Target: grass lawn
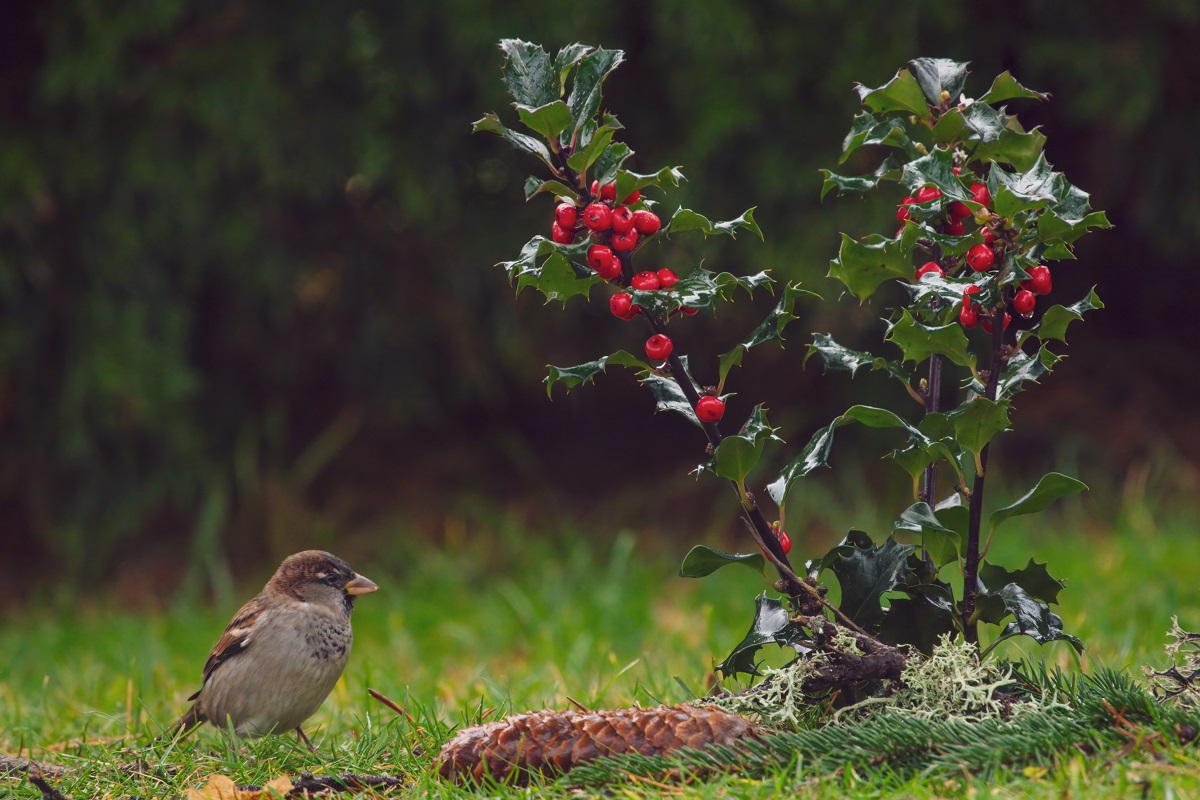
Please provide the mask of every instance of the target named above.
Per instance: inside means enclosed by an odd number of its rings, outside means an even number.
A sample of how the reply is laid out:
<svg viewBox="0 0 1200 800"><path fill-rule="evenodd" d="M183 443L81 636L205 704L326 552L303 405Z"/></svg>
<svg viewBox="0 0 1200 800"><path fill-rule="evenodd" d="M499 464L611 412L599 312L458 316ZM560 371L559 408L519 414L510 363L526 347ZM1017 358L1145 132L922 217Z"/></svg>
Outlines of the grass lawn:
<svg viewBox="0 0 1200 800"><path fill-rule="evenodd" d="M700 582L678 579L674 571L687 546L650 542L656 532L599 537L585 530L529 532L502 517L467 523L448 548L388 535L376 569L360 560L354 565L379 583L382 591L360 600L355 613L355 647L346 675L307 728L322 752L313 757L289 735L230 745L210 729L176 746L151 740L186 707L208 650L238 602L218 609L190 607L152 616L112 610L99 601L77 608L51 602L0 624L0 753L66 766L71 772L54 783L68 797L178 796L218 772L244 784L261 784L284 773L355 772L404 776L423 794L457 796L465 791L431 779L429 767L439 745L461 724L514 711L569 707L568 696L592 708L679 702L706 688L710 668L746 633L755 596L767 585L750 571L732 567ZM1166 629L1176 613L1184 629L1200 630L1200 524L1194 504L1163 507L1133 498L1114 513L1100 513L1086 499L1066 503L1056 512L1013 520L993 547L993 561L1016 569L1033 554L1068 584L1059 609L1068 629L1089 645L1081 659L1063 644L1042 649L1003 645L1005 657L1044 659L1071 672L1109 666L1139 672L1142 664L1162 665ZM940 774L917 777L866 768L821 775L793 762L758 780L732 773L682 785L634 782L619 787L619 794L778 797L1200 797L1200 765L1191 746L1156 751L1140 747L1090 758L1073 752L986 775ZM20 778L0 778L0 797L37 798L40 792ZM418 720L415 728L367 695L372 687L404 706ZM538 794L572 795L568 782L538 790ZM258 586L245 586L238 600L248 599Z"/></svg>

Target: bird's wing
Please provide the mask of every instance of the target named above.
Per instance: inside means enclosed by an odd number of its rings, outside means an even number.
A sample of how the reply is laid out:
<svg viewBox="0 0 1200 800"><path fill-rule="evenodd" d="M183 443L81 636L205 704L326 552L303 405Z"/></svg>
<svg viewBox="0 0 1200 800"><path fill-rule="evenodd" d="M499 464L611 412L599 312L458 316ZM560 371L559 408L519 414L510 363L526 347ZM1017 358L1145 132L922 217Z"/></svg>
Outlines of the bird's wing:
<svg viewBox="0 0 1200 800"><path fill-rule="evenodd" d="M215 670L226 661L244 652L252 643L252 632L256 621L263 612L260 598L256 597L244 605L234 616L213 648L205 664L203 671L203 683L206 684Z"/></svg>

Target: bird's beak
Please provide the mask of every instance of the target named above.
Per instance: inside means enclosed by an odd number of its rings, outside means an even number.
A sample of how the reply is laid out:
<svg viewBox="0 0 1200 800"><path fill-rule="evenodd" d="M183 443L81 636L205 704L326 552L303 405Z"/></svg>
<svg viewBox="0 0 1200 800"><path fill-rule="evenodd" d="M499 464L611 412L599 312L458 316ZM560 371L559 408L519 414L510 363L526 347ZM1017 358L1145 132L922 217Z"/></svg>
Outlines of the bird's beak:
<svg viewBox="0 0 1200 800"><path fill-rule="evenodd" d="M370 593L376 591L379 587L374 582L363 576L356 573L353 578L344 585L343 590L350 595L358 595Z"/></svg>

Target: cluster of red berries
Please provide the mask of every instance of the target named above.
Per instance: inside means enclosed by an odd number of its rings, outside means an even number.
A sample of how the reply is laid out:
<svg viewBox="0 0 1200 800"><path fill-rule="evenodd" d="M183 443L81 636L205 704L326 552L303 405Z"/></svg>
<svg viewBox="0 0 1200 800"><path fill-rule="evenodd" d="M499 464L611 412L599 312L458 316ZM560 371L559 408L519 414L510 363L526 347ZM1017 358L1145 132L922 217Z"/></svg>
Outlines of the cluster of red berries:
<svg viewBox="0 0 1200 800"><path fill-rule="evenodd" d="M950 201L945 208L945 217L941 222L941 232L947 235L960 236L965 235L965 219L974 215L971 209L962 201ZM906 196L901 202L896 213L896 218L902 223L910 218L909 205L931 202L942 197L942 192L936 186L923 186L914 195ZM986 207L991 203L990 193L986 185L980 182L974 182L969 190L972 200ZM896 237L900 236L904 230L903 225L896 231ZM961 168L955 167L954 171L956 175L960 174ZM985 238L991 234L990 229L985 229Z"/></svg>
<svg viewBox="0 0 1200 800"><path fill-rule="evenodd" d="M594 236L597 243L588 248L587 262L604 280L610 280L621 274L621 264L615 253L633 250L640 236L654 235L661 227L660 217L648 210L630 208L642 198L637 189L617 205L615 196L616 186L612 183L601 186L594 180L590 189L594 199L582 209L571 202L562 202L555 208L555 218L551 228L552 240L559 244L573 244L580 234Z"/></svg>
<svg viewBox="0 0 1200 800"><path fill-rule="evenodd" d="M1036 305L1036 296L1048 294L1053 289L1049 267L1040 264L1028 270L1029 279L1020 281L1020 288L1013 297L1012 306L1016 312L1026 317L1032 314ZM972 285L965 288L959 318L960 324L965 328L973 328L980 323L979 308L972 303L971 296L980 292L980 286ZM992 329L990 320L986 315L982 320L982 328L989 333ZM1006 311L1004 315L1004 327L1006 330L1011 320L1011 315Z"/></svg>

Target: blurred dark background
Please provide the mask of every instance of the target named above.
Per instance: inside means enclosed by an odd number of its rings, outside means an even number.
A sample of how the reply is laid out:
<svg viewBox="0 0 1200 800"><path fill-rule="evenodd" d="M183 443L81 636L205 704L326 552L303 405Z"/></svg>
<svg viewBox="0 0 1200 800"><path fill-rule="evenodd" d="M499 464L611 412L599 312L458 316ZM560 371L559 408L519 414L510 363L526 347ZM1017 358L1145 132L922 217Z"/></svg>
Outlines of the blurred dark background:
<svg viewBox="0 0 1200 800"><path fill-rule="evenodd" d="M522 181L538 166L494 137L470 136L470 123L489 110L513 120L500 79L499 37L521 37L555 49L574 40L626 50L627 61L606 83L606 107L621 117L638 172L679 164L690 180L667 200L725 220L754 205L767 242L681 239L653 251L661 266L746 272L769 268L838 302L802 302L786 351L753 352L732 379L731 421L765 400L789 444L775 456L777 465L849 401L905 406L892 388L872 377L824 377L801 362L809 331L831 331L846 343L866 345L880 336L881 308L838 298L837 285L823 278L840 233L891 232L896 197L819 199L819 167L834 167L857 103L852 83L882 84L910 58L929 54L974 62L968 94L981 94L1002 69L1054 98L1013 108L1048 135L1047 155L1117 226L1082 239L1077 261L1055 267L1055 301L1073 303L1094 283L1108 306L1071 330L1070 358L1048 382L1021 396L1005 452L1013 462L1085 461L1091 481L1159 462L1194 481L1199 449L1196 312L1200 161L1197 156L1200 7L1193 0L975 3L655 2L560 3L470 0L377 3L328 0L69 2L9 2L0 29L0 579L0 597L19 598L34 587L107 585L133 574L145 600L222 585L230 564L262 564L296 548L399 535L451 539L474 514L512 514L551 536L559 519L580 519L597 528L654 524L685 539L733 527L733 499L686 474L703 456L699 439L681 418L653 417L650 397L616 369L589 388L545 398L544 364L572 365L639 342L642 333L611 321L603 302L545 306L530 292L515 300L497 261L510 259L533 233L548 233L551 201L523 202ZM678 337L703 379L768 306L742 299L715 322L698 319ZM838 456L850 475L874 479L880 440L863 457ZM888 471L868 495L904 497L906 478Z"/></svg>

